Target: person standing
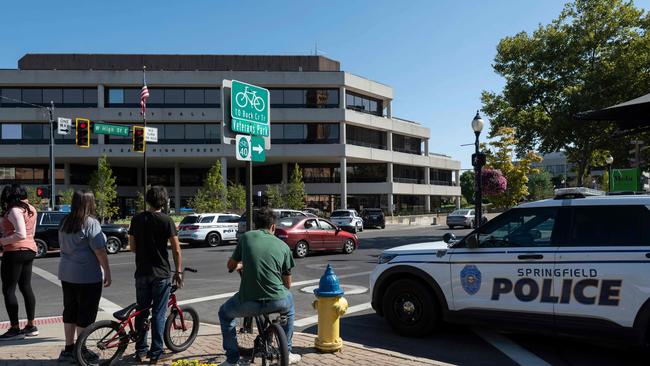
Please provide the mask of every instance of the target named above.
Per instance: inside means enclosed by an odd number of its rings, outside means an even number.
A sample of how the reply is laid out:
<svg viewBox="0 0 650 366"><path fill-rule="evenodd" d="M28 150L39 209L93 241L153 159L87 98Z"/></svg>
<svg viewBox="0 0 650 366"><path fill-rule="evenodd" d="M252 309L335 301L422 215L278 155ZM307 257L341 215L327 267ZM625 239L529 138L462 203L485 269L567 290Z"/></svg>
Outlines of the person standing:
<svg viewBox="0 0 650 366"><path fill-rule="evenodd" d="M25 188L17 184L12 184L4 188L0 197L0 207L2 214L2 237L0 241L3 250L3 254L0 272L0 278L2 282L2 289L6 310L10 319L10 329L0 336L0 341L14 340L39 335L39 330L34 326L35 306L35 297L31 285L32 266L37 250L36 244L34 240L34 233L36 224L37 212L35 208L29 204ZM27 317L27 324L24 329L20 330L18 313L19 305L15 293L17 285L24 298Z"/></svg>
<svg viewBox="0 0 650 366"><path fill-rule="evenodd" d="M151 328L151 346L148 350L146 333L136 344L136 361L141 363L146 356L150 358L149 364L156 364L163 354L163 335L167 305L171 286L170 280L171 272L167 247L169 242L171 246L175 269L173 280L178 287L182 287L182 263L181 252L175 224L169 216L162 212L162 208L167 204L168 198L166 188L159 186L154 186L146 192L145 199L149 210L138 214L132 218L129 230L129 242L130 250L135 253L136 267L135 276L136 293L138 310L144 309L150 306L152 311ZM136 328L142 330L149 315L149 309L140 313L136 320Z"/></svg>
<svg viewBox="0 0 650 366"><path fill-rule="evenodd" d="M85 328L95 322L103 287L109 287L111 283L111 274L106 249L106 238L102 231L99 221L94 217L96 207L93 192L85 191L74 191L71 204L71 212L62 219L58 234L60 246L60 259L58 273L58 277L62 284L64 308L63 313L65 340L65 349L60 353L59 361L74 362L75 332L78 337Z"/></svg>

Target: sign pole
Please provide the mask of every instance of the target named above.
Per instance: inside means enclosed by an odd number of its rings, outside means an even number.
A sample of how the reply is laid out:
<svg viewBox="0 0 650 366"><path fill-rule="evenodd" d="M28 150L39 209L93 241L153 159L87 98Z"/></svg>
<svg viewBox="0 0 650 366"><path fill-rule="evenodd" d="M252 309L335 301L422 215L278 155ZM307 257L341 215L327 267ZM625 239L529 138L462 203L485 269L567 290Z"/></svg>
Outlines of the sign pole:
<svg viewBox="0 0 650 366"><path fill-rule="evenodd" d="M54 104L52 100L50 106L48 109L50 128L50 147L49 151L50 169L50 202L49 207L54 210L56 194L55 187L55 167L54 144L54 120L53 116Z"/></svg>
<svg viewBox="0 0 650 366"><path fill-rule="evenodd" d="M247 161L246 164L247 177L246 180L246 199L247 211L246 209L247 215L246 219L247 225L247 231L253 230L253 206L252 202L253 198L253 187L252 183L253 177L252 161Z"/></svg>
<svg viewBox="0 0 650 366"><path fill-rule="evenodd" d="M146 211L147 206L146 205L146 199L145 199L148 182L147 177L148 175L147 156L146 142L144 146L143 157L143 169L144 167L143 175L144 173L143 181L144 185L143 186L143 211ZM144 130L145 136L146 141L146 131L147 127L146 114L146 107L143 107L142 112ZM143 66L143 83L146 87L146 66Z"/></svg>

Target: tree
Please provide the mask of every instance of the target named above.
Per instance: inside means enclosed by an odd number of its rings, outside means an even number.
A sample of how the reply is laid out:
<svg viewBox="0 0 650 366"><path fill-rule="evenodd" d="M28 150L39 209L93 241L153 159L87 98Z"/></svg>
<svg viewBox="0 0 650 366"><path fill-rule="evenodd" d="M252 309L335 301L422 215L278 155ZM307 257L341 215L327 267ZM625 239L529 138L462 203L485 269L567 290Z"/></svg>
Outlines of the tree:
<svg viewBox="0 0 650 366"><path fill-rule="evenodd" d="M288 208L299 210L304 209L305 205L305 187L302 172L298 164L295 164L291 177L291 179L287 187L286 203Z"/></svg>
<svg viewBox="0 0 650 366"><path fill-rule="evenodd" d="M242 184L236 183L228 186L227 190L228 204L228 208L240 213L246 209L246 191Z"/></svg>
<svg viewBox="0 0 650 366"><path fill-rule="evenodd" d="M504 193L489 196L490 201L498 208L503 209L513 207L526 198L529 194L527 185L529 174L538 172L538 170L532 167L532 162L541 162L542 158L533 152L528 152L515 163L512 161L513 151L518 142L515 136L515 130L511 128L501 128L494 133L495 139L488 144L492 148L486 150L487 160L487 164L486 168L498 169L506 179L507 183L507 187Z"/></svg>
<svg viewBox="0 0 650 366"><path fill-rule="evenodd" d="M282 193L281 187L277 185L267 185L266 196L267 194L267 205L271 208L285 208L285 202Z"/></svg>
<svg viewBox="0 0 650 366"><path fill-rule="evenodd" d="M460 179L461 193L463 197L468 202L474 204L475 179L475 175L473 171L467 170L460 175Z"/></svg>
<svg viewBox="0 0 650 366"><path fill-rule="evenodd" d="M70 188L69 189L58 192L58 196L60 204L63 205L70 205L72 201L72 197L74 193L74 189Z"/></svg>
<svg viewBox="0 0 650 366"><path fill-rule="evenodd" d="M113 175L113 173L106 156L103 156L98 159L98 169L91 174L89 186L95 197L97 215L100 222L104 222L107 219L109 219L117 214L118 208L116 204L117 194L117 190L116 179Z"/></svg>
<svg viewBox="0 0 650 366"><path fill-rule="evenodd" d="M541 170L537 173L532 173L528 175L528 182L529 200L534 201L540 200L553 197L554 193L553 189L553 185L550 173L545 170Z"/></svg>
<svg viewBox="0 0 650 366"><path fill-rule="evenodd" d="M603 173L601 182L602 188L602 190L606 192L610 192L610 175L608 170L607 170Z"/></svg>
<svg viewBox="0 0 650 366"><path fill-rule="evenodd" d="M505 86L500 93L484 91L482 97L484 112L490 117L492 136L503 127L516 127L517 153L521 157L534 148L543 153L565 150L569 161L577 165L577 185L581 185L590 166L597 165L598 150L611 150L630 141L628 136L613 137L614 124L594 124L574 121L576 113L603 108L638 96L650 90L650 74L647 69L650 44L650 17L631 3L620 0L576 0L567 4L559 16L548 25L541 25L531 34L524 32L503 39L498 43L493 69L505 79Z"/></svg>
<svg viewBox="0 0 650 366"><path fill-rule="evenodd" d="M226 201L227 195L227 190L221 172L221 165L219 161L216 161L209 171L204 182L203 187L198 190L196 194L191 200L189 204L197 213L216 212L223 212L228 206Z"/></svg>

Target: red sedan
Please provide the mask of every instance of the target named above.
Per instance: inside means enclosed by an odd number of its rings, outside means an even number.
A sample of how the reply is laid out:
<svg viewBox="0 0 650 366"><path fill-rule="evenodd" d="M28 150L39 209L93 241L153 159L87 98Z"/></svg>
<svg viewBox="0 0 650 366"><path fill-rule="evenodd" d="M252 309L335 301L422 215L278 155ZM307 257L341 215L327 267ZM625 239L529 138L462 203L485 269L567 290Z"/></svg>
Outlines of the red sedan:
<svg viewBox="0 0 650 366"><path fill-rule="evenodd" d="M338 251L348 254L352 253L359 245L359 241L356 235L342 230L338 228L330 222L324 219L309 217L294 217L279 219L276 226L275 235L286 243L294 253L296 258L304 258L309 252L316 251Z"/></svg>

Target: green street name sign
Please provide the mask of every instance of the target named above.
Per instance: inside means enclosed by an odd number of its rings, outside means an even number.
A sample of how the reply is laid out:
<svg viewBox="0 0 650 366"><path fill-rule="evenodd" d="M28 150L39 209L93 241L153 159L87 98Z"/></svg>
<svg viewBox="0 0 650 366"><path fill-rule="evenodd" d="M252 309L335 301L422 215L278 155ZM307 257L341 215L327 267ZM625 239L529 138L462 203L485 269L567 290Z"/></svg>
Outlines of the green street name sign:
<svg viewBox="0 0 650 366"><path fill-rule="evenodd" d="M610 179L611 185L610 192L632 191L640 191L640 170L637 168L633 168L629 169L613 169Z"/></svg>
<svg viewBox="0 0 650 366"><path fill-rule="evenodd" d="M270 95L269 90L258 86L234 80L232 80L231 97L231 118L232 116L231 128L233 131L252 135L263 136L270 136Z"/></svg>
<svg viewBox="0 0 650 366"><path fill-rule="evenodd" d="M263 137L255 136L251 136L251 160L255 162L265 162L265 143Z"/></svg>
<svg viewBox="0 0 650 366"><path fill-rule="evenodd" d="M129 136L129 132L130 128L128 126L116 125L101 123L94 123L93 132L96 134L103 134L108 135L121 136L125 137Z"/></svg>

